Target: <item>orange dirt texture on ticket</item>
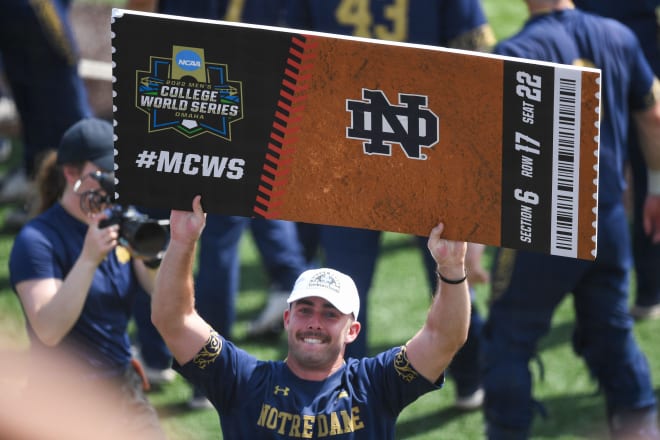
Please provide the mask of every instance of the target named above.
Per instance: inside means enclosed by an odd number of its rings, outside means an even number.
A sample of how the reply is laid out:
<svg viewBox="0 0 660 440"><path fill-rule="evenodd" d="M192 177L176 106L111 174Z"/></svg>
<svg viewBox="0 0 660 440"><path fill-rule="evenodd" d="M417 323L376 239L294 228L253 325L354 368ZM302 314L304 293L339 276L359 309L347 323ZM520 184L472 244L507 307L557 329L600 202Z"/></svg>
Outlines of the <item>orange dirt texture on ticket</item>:
<svg viewBox="0 0 660 440"><path fill-rule="evenodd" d="M300 100L295 103L293 112L315 116L302 118L290 135L290 142L285 142L284 150L291 150L291 163L287 181L281 188L286 197L273 202L276 212L313 223L322 223L330 212L335 224L407 232L425 235L440 221L446 221L447 236L470 237L474 242L499 240L501 160L501 103L502 99L501 80L501 60L480 57L457 57L454 53L434 52L431 58L428 51L341 40L319 39L312 42L302 69L307 80L299 84ZM351 113L347 111L344 97L361 100L363 88L383 91L387 97L396 97L401 93L428 95L429 106L439 119L439 142L431 148L422 148L427 160L408 159L402 148L393 143L390 156L364 154L361 140L346 139L346 128L351 124ZM400 224L402 218L410 219L405 229Z"/></svg>

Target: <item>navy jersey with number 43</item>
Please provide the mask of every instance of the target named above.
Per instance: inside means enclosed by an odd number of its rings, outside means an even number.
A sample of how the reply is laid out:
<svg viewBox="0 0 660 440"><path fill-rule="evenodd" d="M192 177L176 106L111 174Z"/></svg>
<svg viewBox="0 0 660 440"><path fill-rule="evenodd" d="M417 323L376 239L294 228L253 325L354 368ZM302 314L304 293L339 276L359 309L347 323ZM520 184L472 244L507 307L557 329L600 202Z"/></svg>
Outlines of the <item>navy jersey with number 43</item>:
<svg viewBox="0 0 660 440"><path fill-rule="evenodd" d="M494 37L478 0L342 0L289 0L287 4L286 22L289 26L309 30L385 40L415 43L474 50L485 49L494 43Z"/></svg>

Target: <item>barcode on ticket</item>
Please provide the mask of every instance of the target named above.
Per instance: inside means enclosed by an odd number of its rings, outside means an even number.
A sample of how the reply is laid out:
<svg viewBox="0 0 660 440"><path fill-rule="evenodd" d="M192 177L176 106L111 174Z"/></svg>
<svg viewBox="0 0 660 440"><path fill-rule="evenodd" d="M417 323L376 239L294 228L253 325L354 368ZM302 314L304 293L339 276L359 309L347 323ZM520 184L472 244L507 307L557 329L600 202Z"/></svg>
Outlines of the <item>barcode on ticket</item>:
<svg viewBox="0 0 660 440"><path fill-rule="evenodd" d="M577 257L578 203L580 124L581 116L580 112L581 76L580 72L571 70L557 70L555 81L555 89L554 104L556 111L556 116L554 122L552 220L551 225L551 254L572 257Z"/></svg>

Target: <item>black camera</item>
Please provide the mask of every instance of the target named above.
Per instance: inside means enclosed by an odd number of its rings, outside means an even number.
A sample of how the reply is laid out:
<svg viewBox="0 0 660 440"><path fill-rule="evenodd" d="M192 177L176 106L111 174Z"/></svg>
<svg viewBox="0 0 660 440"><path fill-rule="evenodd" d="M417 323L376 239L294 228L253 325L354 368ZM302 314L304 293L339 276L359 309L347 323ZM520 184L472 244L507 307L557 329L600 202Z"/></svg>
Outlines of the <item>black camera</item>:
<svg viewBox="0 0 660 440"><path fill-rule="evenodd" d="M113 205L106 210L107 217L99 222L99 228L103 228L115 224L119 224L119 244L127 248L135 256L144 258L148 260L161 259L169 242L169 221L149 218L146 214L139 212L134 206L129 206L125 208L120 205Z"/></svg>
<svg viewBox="0 0 660 440"><path fill-rule="evenodd" d="M124 207L113 203L114 187L114 174L105 172L97 171L88 175L100 184L102 191L95 190L83 192L80 200L82 212L91 213L99 213L105 208L106 218L99 222L99 228L104 228L115 224L119 224L119 244L127 248L133 255L152 262L152 266L156 266L158 262L162 257L169 242L169 220L164 219L160 220L154 219L145 214L140 212L133 206ZM80 185L76 183L76 189Z"/></svg>

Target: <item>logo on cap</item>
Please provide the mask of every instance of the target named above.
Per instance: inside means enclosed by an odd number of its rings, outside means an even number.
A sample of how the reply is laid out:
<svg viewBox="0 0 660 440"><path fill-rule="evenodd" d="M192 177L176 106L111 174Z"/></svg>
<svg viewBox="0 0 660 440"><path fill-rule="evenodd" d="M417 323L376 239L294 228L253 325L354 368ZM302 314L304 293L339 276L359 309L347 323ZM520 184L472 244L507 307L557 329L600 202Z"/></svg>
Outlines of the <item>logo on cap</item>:
<svg viewBox="0 0 660 440"><path fill-rule="evenodd" d="M338 281L333 277L331 273L327 272L323 272L318 274L311 278L308 284L308 287L313 288L323 288L331 290L336 293L340 293L340 285Z"/></svg>

